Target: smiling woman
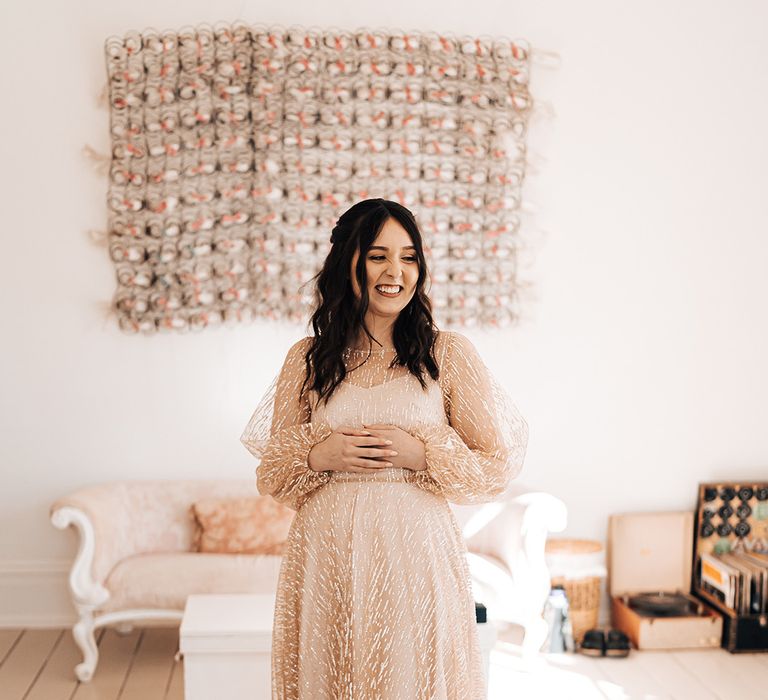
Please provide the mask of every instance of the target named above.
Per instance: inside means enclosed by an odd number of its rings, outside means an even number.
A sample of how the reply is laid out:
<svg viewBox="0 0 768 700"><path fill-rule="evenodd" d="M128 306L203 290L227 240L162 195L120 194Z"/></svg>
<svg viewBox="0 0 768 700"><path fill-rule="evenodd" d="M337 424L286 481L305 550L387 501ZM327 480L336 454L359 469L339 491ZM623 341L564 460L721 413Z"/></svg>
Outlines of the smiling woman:
<svg viewBox="0 0 768 700"><path fill-rule="evenodd" d="M366 258L365 268L368 285L369 306L366 324L372 328L372 334L378 339L377 333L391 343L391 326L399 313L412 299L419 279L419 262L410 236L404 227L395 218L389 218L384 223L376 239L375 244L370 246ZM360 285L354 272L361 252L355 251L351 261L350 276L355 297L360 298ZM393 299L395 303L381 300Z"/></svg>
<svg viewBox="0 0 768 700"><path fill-rule="evenodd" d="M317 279L317 308L311 320L316 332L291 346L280 373L257 407L240 439L260 461L256 474L258 490L297 510L289 533L279 575L272 643L273 698L366 698L479 700L487 696L464 540L448 502L480 503L497 499L521 469L527 442L527 425L484 364L470 341L459 333L439 331L432 322L430 301L423 290L427 274L419 230L410 211L387 200L364 200L342 215L332 233L333 246Z"/></svg>
<svg viewBox="0 0 768 700"><path fill-rule="evenodd" d="M306 380L307 388L316 392L323 401L328 401L345 378L348 370L342 361L341 353L346 348L391 351L399 366L406 367L426 389L425 377L438 378L438 371L433 352L437 331L432 316L432 306L425 287L429 280L420 231L412 213L400 204L381 199L359 201L339 218L331 236L332 247L319 273L310 281L315 282L316 305L311 318L314 341L308 351Z"/></svg>

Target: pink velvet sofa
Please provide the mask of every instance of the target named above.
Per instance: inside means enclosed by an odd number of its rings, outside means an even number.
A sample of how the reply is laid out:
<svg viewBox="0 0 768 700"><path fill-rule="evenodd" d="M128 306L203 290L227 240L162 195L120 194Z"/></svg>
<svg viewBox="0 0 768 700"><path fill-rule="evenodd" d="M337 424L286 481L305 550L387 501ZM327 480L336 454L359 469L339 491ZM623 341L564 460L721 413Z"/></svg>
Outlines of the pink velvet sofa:
<svg viewBox="0 0 768 700"><path fill-rule="evenodd" d="M72 631L83 654L83 659L74 672L80 681L90 681L99 660L94 631L106 625L128 630L134 623L181 620L187 596L194 593L268 593L276 591L281 557L277 555L216 554L192 552L194 525L189 514L191 505L200 499L258 496L254 480L164 480L111 482L84 488L55 501L50 508L52 524L61 530L72 526L79 536L79 548L69 575L69 588L78 617ZM563 502L546 493L529 492L517 485L497 502L470 506L450 504L466 538L474 598L487 606L489 619L511 622L525 627L524 655L537 653L547 633L541 614L549 589L549 578L544 560L544 547L548 531L561 531L566 525L566 510Z"/></svg>

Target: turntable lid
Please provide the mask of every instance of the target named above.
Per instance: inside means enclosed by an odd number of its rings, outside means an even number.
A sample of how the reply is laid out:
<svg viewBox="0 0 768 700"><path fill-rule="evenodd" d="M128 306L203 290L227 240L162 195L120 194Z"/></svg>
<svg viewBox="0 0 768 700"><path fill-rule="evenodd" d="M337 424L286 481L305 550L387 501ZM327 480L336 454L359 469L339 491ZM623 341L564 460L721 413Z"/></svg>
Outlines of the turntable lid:
<svg viewBox="0 0 768 700"><path fill-rule="evenodd" d="M657 591L672 592L676 591L689 592L691 576L694 514L689 511L634 513L611 515L609 521L607 556L608 561L609 589L611 596L625 593Z"/></svg>

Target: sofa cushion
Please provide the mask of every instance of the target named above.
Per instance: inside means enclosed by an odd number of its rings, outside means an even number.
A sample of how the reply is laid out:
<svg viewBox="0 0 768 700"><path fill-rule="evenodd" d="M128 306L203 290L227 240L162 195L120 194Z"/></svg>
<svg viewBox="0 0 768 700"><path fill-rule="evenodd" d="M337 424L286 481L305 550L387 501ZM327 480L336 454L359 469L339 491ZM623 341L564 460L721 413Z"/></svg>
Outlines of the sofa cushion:
<svg viewBox="0 0 768 700"><path fill-rule="evenodd" d="M105 585L111 594L109 600L99 609L104 612L133 608L183 609L188 595L206 593L275 593L282 557L273 555L185 553L142 554L129 557L118 563L107 577Z"/></svg>
<svg viewBox="0 0 768 700"><path fill-rule="evenodd" d="M278 555L283 554L285 543L295 511L276 501L270 496L260 496L229 498L207 498L196 501L190 508L191 515L195 523L195 530L192 547L193 551L211 553L273 554Z"/></svg>

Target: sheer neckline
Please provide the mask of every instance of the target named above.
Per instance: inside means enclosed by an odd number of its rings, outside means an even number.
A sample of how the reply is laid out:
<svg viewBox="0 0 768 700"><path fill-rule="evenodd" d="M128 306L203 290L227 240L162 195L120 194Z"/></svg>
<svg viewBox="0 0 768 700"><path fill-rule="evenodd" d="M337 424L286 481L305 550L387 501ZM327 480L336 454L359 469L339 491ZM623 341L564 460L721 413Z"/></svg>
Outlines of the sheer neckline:
<svg viewBox="0 0 768 700"><path fill-rule="evenodd" d="M345 381L345 384L359 389L366 390L370 390L386 386L413 376L411 373L392 379L386 380L382 382L368 386L357 384L351 381Z"/></svg>
<svg viewBox="0 0 768 700"><path fill-rule="evenodd" d="M364 354L368 354L369 352L372 354L382 354L396 352L396 348L386 348L382 349L378 348L364 349L359 349L350 347L346 347L345 352Z"/></svg>

